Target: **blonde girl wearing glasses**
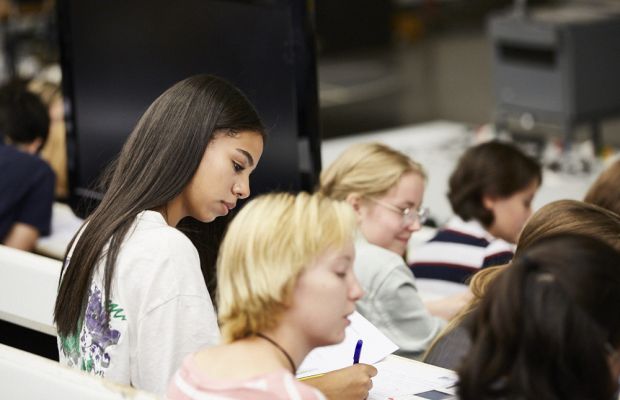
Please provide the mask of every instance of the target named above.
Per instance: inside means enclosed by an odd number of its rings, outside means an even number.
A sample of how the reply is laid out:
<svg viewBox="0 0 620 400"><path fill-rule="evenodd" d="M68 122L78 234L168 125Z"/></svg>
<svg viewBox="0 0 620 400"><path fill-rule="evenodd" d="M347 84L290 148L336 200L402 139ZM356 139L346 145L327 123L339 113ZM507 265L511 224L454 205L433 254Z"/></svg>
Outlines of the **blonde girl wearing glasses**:
<svg viewBox="0 0 620 400"><path fill-rule="evenodd" d="M422 205L426 176L422 166L403 154L379 143L366 143L352 146L321 174L320 192L332 198L347 201L353 208L357 217L360 233L355 243L356 253L354 270L366 294L357 304L358 311L373 323L400 347L399 354L414 358L420 356L443 327L445 320L431 314L419 296L414 278L403 258L407 247L407 243L412 233L419 230L426 214ZM459 307L453 308L442 306L443 316L449 319Z"/></svg>

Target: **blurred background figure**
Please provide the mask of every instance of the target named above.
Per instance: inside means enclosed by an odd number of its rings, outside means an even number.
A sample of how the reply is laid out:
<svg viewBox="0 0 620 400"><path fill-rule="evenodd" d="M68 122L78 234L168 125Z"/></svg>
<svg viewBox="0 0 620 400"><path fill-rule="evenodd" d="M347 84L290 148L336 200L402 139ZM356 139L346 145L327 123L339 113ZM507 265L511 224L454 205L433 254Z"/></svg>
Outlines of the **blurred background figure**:
<svg viewBox="0 0 620 400"><path fill-rule="evenodd" d="M50 120L49 134L46 143L42 148L40 154L43 159L49 163L56 176L55 198L58 200L66 200L69 194L67 164L67 152L66 133L63 106L63 97L60 85L61 73L58 67L51 66L43 70L36 77L29 82L28 89L34 93L38 94L48 109Z"/></svg>
<svg viewBox="0 0 620 400"><path fill-rule="evenodd" d="M455 214L448 222L428 243L416 249L410 256L410 266L417 278L440 279L464 284L472 274L480 269L509 262L513 255L514 245L526 221L532 213L532 201L542 182L542 173L540 165L513 145L499 142L488 142L468 149L460 159L449 180L448 198Z"/></svg>
<svg viewBox="0 0 620 400"><path fill-rule="evenodd" d="M47 108L38 96L28 91L23 82L15 81L0 87L0 131L4 144L0 146L0 210L0 241L5 245L29 251L33 249L38 238L49 234L54 195L55 175L49 165L38 156L47 139L50 121Z"/></svg>

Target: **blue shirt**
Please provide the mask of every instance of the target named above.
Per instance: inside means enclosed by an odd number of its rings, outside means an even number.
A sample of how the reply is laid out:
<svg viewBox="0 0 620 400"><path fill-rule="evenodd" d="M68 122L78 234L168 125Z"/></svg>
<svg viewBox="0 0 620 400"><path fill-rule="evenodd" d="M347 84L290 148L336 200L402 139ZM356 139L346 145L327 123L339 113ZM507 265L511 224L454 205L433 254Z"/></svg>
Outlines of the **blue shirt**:
<svg viewBox="0 0 620 400"><path fill-rule="evenodd" d="M11 146L0 144L0 243L4 242L7 234L15 223L22 223L32 226L38 230L40 235L44 236L50 233L51 216L54 197L55 174L47 163L38 157L21 151Z"/></svg>

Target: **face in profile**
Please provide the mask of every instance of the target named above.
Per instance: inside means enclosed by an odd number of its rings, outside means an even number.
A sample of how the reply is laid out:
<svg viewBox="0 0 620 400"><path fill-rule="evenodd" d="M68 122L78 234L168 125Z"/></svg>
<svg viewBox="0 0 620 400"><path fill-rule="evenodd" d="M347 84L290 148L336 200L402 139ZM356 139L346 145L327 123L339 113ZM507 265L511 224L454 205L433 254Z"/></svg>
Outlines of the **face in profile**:
<svg viewBox="0 0 620 400"><path fill-rule="evenodd" d="M259 133L251 131L242 131L232 136L224 133L218 133L207 147L199 166L194 175L179 197L185 214L203 222L211 222L216 218L225 215L236 206L237 200L247 198L250 194L250 188L249 177L256 167L263 152L263 139Z"/></svg>
<svg viewBox="0 0 620 400"><path fill-rule="evenodd" d="M527 220L532 214L531 204L539 186L538 180L533 180L527 187L519 191L508 197L495 199L486 197L483 200L485 207L493 212L494 220L489 228L489 232L494 236L502 239L511 243L516 243L520 233Z"/></svg>
<svg viewBox="0 0 620 400"><path fill-rule="evenodd" d="M356 208L360 225L360 230L368 242L392 251L400 255L404 255L411 234L421 228L420 220L415 217L417 211L421 209L425 186L423 177L416 173L407 173L384 195L375 199L363 199ZM405 218L402 212L409 207L411 217Z"/></svg>
<svg viewBox="0 0 620 400"><path fill-rule="evenodd" d="M338 343L344 340L345 329L350 323L347 317L355 310L355 303L364 294L353 272L354 250L353 242L348 242L344 248L335 250L329 250L320 256L303 270L294 289L293 300L289 312L289 316L299 331L303 333L310 348Z"/></svg>

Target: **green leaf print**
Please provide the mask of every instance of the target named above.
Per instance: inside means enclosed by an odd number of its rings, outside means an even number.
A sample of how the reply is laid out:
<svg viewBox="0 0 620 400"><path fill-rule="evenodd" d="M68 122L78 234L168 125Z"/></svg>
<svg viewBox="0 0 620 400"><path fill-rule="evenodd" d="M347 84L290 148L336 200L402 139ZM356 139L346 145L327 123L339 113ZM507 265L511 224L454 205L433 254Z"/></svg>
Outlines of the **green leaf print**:
<svg viewBox="0 0 620 400"><path fill-rule="evenodd" d="M108 312L111 317L117 319L126 320L126 316L123 314L124 310L125 309L120 308L117 304L110 302L108 304Z"/></svg>

